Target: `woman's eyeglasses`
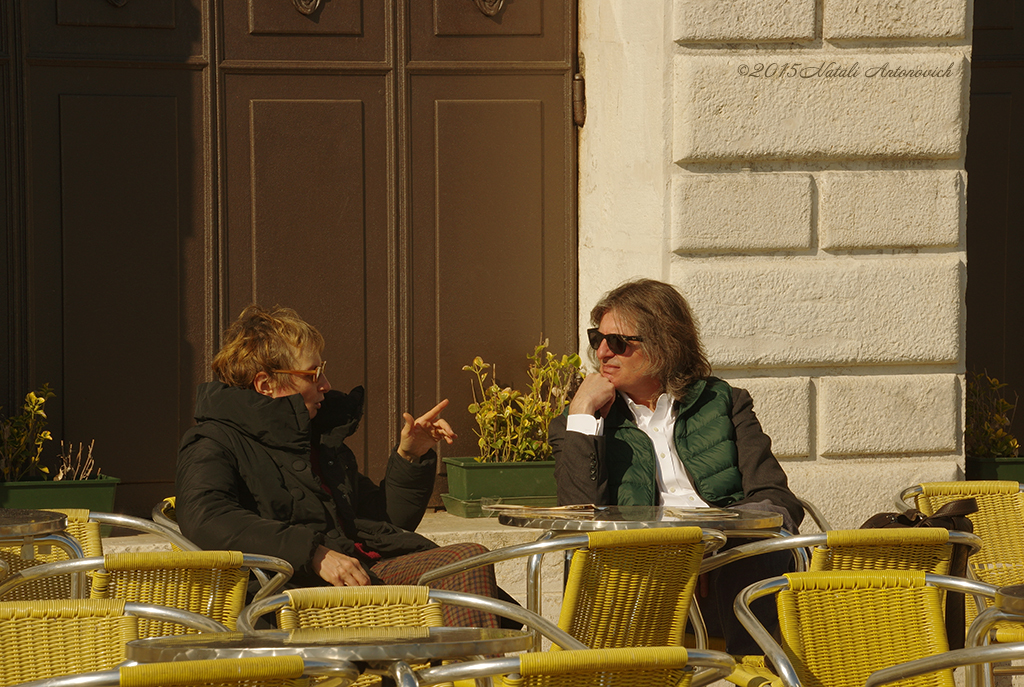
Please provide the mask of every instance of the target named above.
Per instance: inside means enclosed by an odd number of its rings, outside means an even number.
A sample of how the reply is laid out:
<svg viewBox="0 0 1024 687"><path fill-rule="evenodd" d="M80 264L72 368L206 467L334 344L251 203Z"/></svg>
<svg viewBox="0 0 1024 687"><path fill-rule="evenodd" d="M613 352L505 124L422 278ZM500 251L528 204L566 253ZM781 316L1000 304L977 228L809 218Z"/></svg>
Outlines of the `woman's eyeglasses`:
<svg viewBox="0 0 1024 687"><path fill-rule="evenodd" d="M273 370L274 373L290 374L306 376L312 377L312 382L315 384L325 372L327 363L324 359L319 366L311 370Z"/></svg>
<svg viewBox="0 0 1024 687"><path fill-rule="evenodd" d="M595 350L599 349L602 341L606 341L609 349L613 353L617 355L623 355L628 347L628 342L642 342L643 338L639 336L628 336L617 334L607 334L603 333L597 328L590 328L587 331L591 347Z"/></svg>

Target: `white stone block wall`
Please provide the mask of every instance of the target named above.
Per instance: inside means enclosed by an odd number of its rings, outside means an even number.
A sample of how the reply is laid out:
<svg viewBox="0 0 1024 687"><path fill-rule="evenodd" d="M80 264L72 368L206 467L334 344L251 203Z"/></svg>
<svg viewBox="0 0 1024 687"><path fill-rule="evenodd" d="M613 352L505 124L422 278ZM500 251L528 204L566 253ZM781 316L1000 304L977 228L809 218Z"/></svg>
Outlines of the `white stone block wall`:
<svg viewBox="0 0 1024 687"><path fill-rule="evenodd" d="M854 527L876 511L891 510L898 489L915 482L958 478L963 464L963 400L966 186L964 167L969 98L971 6L967 0L908 0L898 3L851 0L644 0L597 0L580 3L580 47L587 86L588 121L580 133L579 268L580 333L589 324L589 310L600 294L628 279L643 276L674 282L693 305L715 373L751 391L757 412L797 493L817 504L834 525Z"/></svg>

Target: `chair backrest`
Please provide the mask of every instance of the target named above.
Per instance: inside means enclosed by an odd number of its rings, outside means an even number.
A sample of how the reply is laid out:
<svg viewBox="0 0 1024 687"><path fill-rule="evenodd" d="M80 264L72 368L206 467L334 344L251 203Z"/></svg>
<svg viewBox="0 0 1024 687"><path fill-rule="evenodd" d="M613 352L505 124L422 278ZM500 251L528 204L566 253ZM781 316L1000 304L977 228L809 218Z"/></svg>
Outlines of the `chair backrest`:
<svg viewBox="0 0 1024 687"><path fill-rule="evenodd" d="M974 533L982 539L984 548L969 560L970 569L977 579L999 586L1024 583L1024 537L1019 536L1024 529L1024 496L1021 492L1019 483L1010 481L962 481L952 482L925 483L920 485L921 493L916 496L917 507L928 516L949 501L971 497L976 499L979 511L969 516L974 526Z"/></svg>
<svg viewBox="0 0 1024 687"><path fill-rule="evenodd" d="M633 646L681 646L688 610L697 580L697 573L705 548L700 527L681 527L589 532L589 547L574 552L565 589L558 626L591 648L609 648Z"/></svg>
<svg viewBox="0 0 1024 687"><path fill-rule="evenodd" d="M982 549L968 560L968 570L975 579L998 586L1006 586L1024 583L1024 537L1019 536L1024 529L1024 495L1018 482L1008 481L959 481L926 483L919 485L920 493L914 494L917 508L927 515L931 515L947 502L974 497L978 505L978 511L968 516L973 525L973 531L983 542ZM968 626L977 615L976 604L967 603L965 617ZM985 598L985 605L992 606L992 600ZM904 491L916 492L917 488Z"/></svg>
<svg viewBox="0 0 1024 687"><path fill-rule="evenodd" d="M0 687L38 680L47 680L81 673L107 670L125 661L125 643L139 638L139 624L145 618L172 618L177 622L205 631L220 632L226 629L201 616L150 604L130 603L120 600L69 599L65 600L23 600L0 603Z"/></svg>
<svg viewBox="0 0 1024 687"><path fill-rule="evenodd" d="M823 573L792 573L784 576L788 584L778 592L777 602L782 648L804 687L861 687L872 672L891 665L948 651L939 588L925 584L925 573L916 571L842 571ZM954 687L952 671L941 671L906 682L917 687ZM745 625L751 618L738 612Z"/></svg>
<svg viewBox="0 0 1024 687"><path fill-rule="evenodd" d="M138 638L137 618L124 613L124 602L111 600L100 601L78 600L7 601L0 604L0 685L4 686L81 672L108 669L124 660L124 646L128 641Z"/></svg>
<svg viewBox="0 0 1024 687"><path fill-rule="evenodd" d="M100 525L90 520L90 511L86 509L54 509L46 509L65 514L67 518L66 533L75 538L79 543L86 557L102 555ZM19 587L4 596L4 600L66 599L71 597L71 578L66 576L35 580ZM34 559L24 560L21 555L21 546L2 546L0 550L0 560L12 575L24 569L45 563L68 560L68 555L57 546L50 546L48 552L41 551L39 545Z"/></svg>
<svg viewBox="0 0 1024 687"><path fill-rule="evenodd" d="M444 625L440 605L429 600L429 590L426 586L388 585L384 586L350 587L327 587L294 589L283 592L289 599L289 604L278 610L278 626L282 629L347 627L439 627Z"/></svg>
<svg viewBox="0 0 1024 687"><path fill-rule="evenodd" d="M826 533L826 545L812 548L809 572L820 572L846 570L915 570L948 575L953 551L948 530L941 528L894 528L882 529L835 530Z"/></svg>
<svg viewBox="0 0 1024 687"><path fill-rule="evenodd" d="M244 605L250 569L245 566L243 553L235 551L190 551L186 552L150 552L109 554L103 558L103 567L93 575L91 598L112 598L158 604L178 608L207 616L233 629L238 615ZM143 619L140 623L140 637L160 636L187 632L182 626Z"/></svg>

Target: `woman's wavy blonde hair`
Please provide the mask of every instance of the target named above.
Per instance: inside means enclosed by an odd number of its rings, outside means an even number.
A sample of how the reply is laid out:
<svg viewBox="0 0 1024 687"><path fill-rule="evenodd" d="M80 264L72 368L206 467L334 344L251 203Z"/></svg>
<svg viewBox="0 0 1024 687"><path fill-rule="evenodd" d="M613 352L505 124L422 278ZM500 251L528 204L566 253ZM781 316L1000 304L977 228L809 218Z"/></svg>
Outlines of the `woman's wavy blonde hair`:
<svg viewBox="0 0 1024 687"><path fill-rule="evenodd" d="M293 369L298 364L297 357L308 350L321 354L324 347L324 339L317 329L303 320L294 309L277 306L267 310L255 304L246 307L224 333L224 343L212 362L212 368L219 380L228 385L245 388L251 388L258 373L262 371L274 376L283 384L288 383L288 375L275 375L272 370Z"/></svg>
<svg viewBox="0 0 1024 687"><path fill-rule="evenodd" d="M664 391L677 400L682 399L691 384L710 375L711 369L699 336L698 325L686 300L673 285L650 279L641 279L625 283L607 293L591 310L591 321L596 327L607 312L613 311L637 328L634 334L643 338L641 346L649 362L651 376L659 380ZM596 354L591 349L591 359Z"/></svg>

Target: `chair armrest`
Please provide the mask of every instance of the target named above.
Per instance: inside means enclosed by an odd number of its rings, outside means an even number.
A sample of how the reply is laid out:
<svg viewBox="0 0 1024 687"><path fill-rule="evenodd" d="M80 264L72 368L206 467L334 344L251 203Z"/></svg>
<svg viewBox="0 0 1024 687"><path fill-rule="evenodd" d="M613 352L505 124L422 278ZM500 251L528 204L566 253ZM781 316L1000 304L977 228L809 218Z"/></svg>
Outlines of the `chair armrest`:
<svg viewBox="0 0 1024 687"><path fill-rule="evenodd" d="M76 573L103 568L104 557L90 557L51 562L25 568L3 580L0 584L0 600L14 588L33 580L51 576Z"/></svg>
<svg viewBox="0 0 1024 687"><path fill-rule="evenodd" d="M730 656L721 652L711 651L687 650L677 647L629 647L609 649L592 649L552 652L544 652L543 661L550 665L540 671L545 675L571 674L579 672L579 665L588 665L594 672L641 670L654 666L653 661L661 658L669 668L674 664L681 668L685 666L707 667L708 681L721 679L732 672L735 662ZM462 662L422 669L415 673L419 685L423 686L458 680L489 677L497 675L523 672L522 657L509 657ZM693 682L698 687L708 682Z"/></svg>
<svg viewBox="0 0 1024 687"><path fill-rule="evenodd" d="M243 554L243 564L249 567L257 576L262 586L253 599L259 600L278 593L287 583L294 573L293 565L283 559L274 556L253 554ZM274 577L268 579L264 571L268 570L275 573Z"/></svg>
<svg viewBox="0 0 1024 687"><path fill-rule="evenodd" d="M824 532L815 534L795 535L759 540L730 549L705 558L700 567L700 574L705 573L741 559L772 552L792 549L797 560L797 570L806 570L809 565L809 559L804 548L822 545L827 542L827 536Z"/></svg>
<svg viewBox="0 0 1024 687"><path fill-rule="evenodd" d="M875 687L891 682L940 670L951 669L960 666L968 666L1024 658L1024 643L1014 643L980 647L972 647L949 651L945 653L899 664L872 673L865 683L865 687ZM967 687L972 687L969 681Z"/></svg>
<svg viewBox="0 0 1024 687"><path fill-rule="evenodd" d="M417 584L424 585L432 581L479 567L515 558L536 555L541 555L552 552L586 547L590 543L587 535L573 534L575 535L562 536L499 548L439 567L425 573L418 579Z"/></svg>
<svg viewBox="0 0 1024 687"><path fill-rule="evenodd" d="M775 667L775 671L787 687L802 687L794 667L781 647L755 616L750 608L750 604L757 599L779 592L788 586L788 579L780 576L761 581L745 588L735 598L733 608L738 619Z"/></svg>
<svg viewBox="0 0 1024 687"><path fill-rule="evenodd" d="M99 523L162 536L184 551L197 551L202 549L186 538L177 531L150 520L121 514L90 512L90 519Z"/></svg>
<svg viewBox="0 0 1024 687"><path fill-rule="evenodd" d="M802 498L798 498L804 509L811 517L820 530L824 532L834 529L829 522L817 507L816 505Z"/></svg>
<svg viewBox="0 0 1024 687"><path fill-rule="evenodd" d="M168 510L173 513L174 505L174 497L170 497L162 500L154 506L151 512L151 518L153 522L180 533L180 529L175 519L168 515Z"/></svg>
<svg viewBox="0 0 1024 687"><path fill-rule="evenodd" d="M145 618L177 623L202 632L228 632L229 628L220 623L205 616L180 609L142 602L125 602L124 608L126 613Z"/></svg>
<svg viewBox="0 0 1024 687"><path fill-rule="evenodd" d="M589 649L587 646L561 629L554 623L534 612L515 604L475 594L445 590L430 589L428 593L431 600L454 606L473 608L512 619L539 633L563 649Z"/></svg>

